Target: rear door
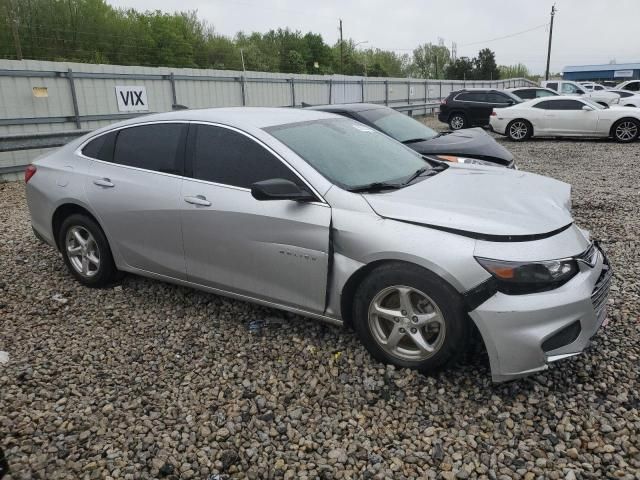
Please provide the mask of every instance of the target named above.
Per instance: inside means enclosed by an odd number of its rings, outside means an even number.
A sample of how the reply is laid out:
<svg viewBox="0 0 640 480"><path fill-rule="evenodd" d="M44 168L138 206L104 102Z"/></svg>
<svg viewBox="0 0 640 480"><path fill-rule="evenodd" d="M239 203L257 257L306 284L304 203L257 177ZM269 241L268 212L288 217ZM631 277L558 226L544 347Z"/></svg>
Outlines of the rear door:
<svg viewBox="0 0 640 480"><path fill-rule="evenodd" d="M474 92L463 92L456 97L456 101L460 102L464 106L464 110L473 125L484 125L488 124L490 115L492 111L492 107L487 102L486 92Z"/></svg>
<svg viewBox="0 0 640 480"><path fill-rule="evenodd" d="M92 162L86 187L87 195L91 205L106 232L112 246L130 267L180 279L186 278L180 217L182 176L184 168L184 152L188 123L153 123L123 128L109 135L108 141L113 143L108 152Z"/></svg>
<svg viewBox="0 0 640 480"><path fill-rule="evenodd" d="M304 186L305 182L276 154L254 138L238 130L223 126L206 124L191 124L188 153L188 174L193 178L185 178L181 196L182 220L188 280L222 290L279 304L285 304L320 313L324 312L327 277L331 208L324 202L297 202L288 200L258 201L251 195L250 187L253 182L275 178L283 178Z"/></svg>

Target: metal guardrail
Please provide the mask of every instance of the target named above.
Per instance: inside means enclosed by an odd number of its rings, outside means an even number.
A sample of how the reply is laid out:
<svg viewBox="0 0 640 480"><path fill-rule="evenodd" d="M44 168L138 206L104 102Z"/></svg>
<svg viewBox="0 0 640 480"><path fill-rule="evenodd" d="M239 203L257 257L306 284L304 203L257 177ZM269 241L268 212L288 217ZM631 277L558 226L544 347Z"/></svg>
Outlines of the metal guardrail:
<svg viewBox="0 0 640 480"><path fill-rule="evenodd" d="M49 148L53 148L62 146L76 138L90 132L92 130L74 130L60 132L44 133L20 134L0 137L0 152L7 152ZM417 110L429 110L432 112L439 107L440 102L423 102L411 104L394 106L389 107L401 112L406 112L410 115ZM92 120L116 120L132 118L143 115L148 115L149 112L138 114L130 114L124 115L120 114L96 115L81 117L83 121L89 118ZM27 164L3 167L0 167L0 174L21 172ZM51 118L69 118L67 117L41 117L37 120ZM369 102L372 103L381 104L385 102Z"/></svg>

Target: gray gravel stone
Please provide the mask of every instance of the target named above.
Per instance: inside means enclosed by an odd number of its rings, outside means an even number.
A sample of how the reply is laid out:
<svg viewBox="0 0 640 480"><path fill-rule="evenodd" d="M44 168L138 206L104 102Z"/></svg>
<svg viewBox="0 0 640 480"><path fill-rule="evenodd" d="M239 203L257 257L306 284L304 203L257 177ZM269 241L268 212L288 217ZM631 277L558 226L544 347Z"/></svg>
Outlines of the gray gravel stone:
<svg viewBox="0 0 640 480"><path fill-rule="evenodd" d="M242 302L128 275L114 289L92 290L81 287L68 275L58 253L38 242L31 232L22 183L0 184L0 351L7 353L8 362L0 364L0 445L12 469L8 479L148 478L395 478L581 479L602 478L640 479L640 388L638 376L640 361L640 194L640 143L620 145L606 141L538 140L517 144L498 139L514 153L521 169L555 177L572 184L576 222L591 231L607 250L615 270L609 309L610 324L595 336L591 349L579 356L553 365L545 373L506 384L492 385L484 353L475 351L457 368L428 377L402 369L389 369L372 360L352 333ZM264 320L260 335L250 335L246 325L255 320Z"/></svg>

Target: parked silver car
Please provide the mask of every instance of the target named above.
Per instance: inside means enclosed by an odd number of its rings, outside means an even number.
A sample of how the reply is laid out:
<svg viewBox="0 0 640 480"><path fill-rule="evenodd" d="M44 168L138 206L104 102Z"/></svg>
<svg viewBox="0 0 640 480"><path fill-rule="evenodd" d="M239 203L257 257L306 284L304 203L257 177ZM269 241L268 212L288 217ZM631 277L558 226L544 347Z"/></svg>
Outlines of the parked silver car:
<svg viewBox="0 0 640 480"><path fill-rule="evenodd" d="M275 307L338 324L351 324L368 351L378 360L429 372L450 364L463 352L476 326L489 354L493 379L500 382L545 369L550 362L582 352L604 320L611 271L604 254L571 219L569 185L539 175L505 169L432 162L389 137L355 121L324 112L291 109L233 108L173 112L148 116L105 127L35 161L26 172L28 205L35 234L60 250L73 277L90 288L110 284L121 270Z"/></svg>

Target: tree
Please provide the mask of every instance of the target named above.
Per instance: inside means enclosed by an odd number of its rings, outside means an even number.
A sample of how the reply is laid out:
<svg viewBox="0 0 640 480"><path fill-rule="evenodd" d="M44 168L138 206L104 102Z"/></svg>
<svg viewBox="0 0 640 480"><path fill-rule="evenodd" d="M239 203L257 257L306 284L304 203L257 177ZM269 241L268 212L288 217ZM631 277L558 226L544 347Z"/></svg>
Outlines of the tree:
<svg viewBox="0 0 640 480"><path fill-rule="evenodd" d="M500 78L500 73L496 63L494 52L487 48L479 50L478 57L474 59L474 78L480 80L495 80Z"/></svg>
<svg viewBox="0 0 640 480"><path fill-rule="evenodd" d="M459 57L454 61L450 63L446 69L446 78L454 80L469 80L474 78L475 72L474 67L475 59L470 59L467 57Z"/></svg>
<svg viewBox="0 0 640 480"><path fill-rule="evenodd" d="M440 79L444 78L444 73L450 61L450 51L445 45L435 45L431 43L426 43L413 50L413 65L411 73L416 77L428 79Z"/></svg>
<svg viewBox="0 0 640 480"><path fill-rule="evenodd" d="M520 63L519 64L508 66L501 65L498 68L500 72L500 77L505 79L510 78L529 78L530 74L527 67L524 64Z"/></svg>

